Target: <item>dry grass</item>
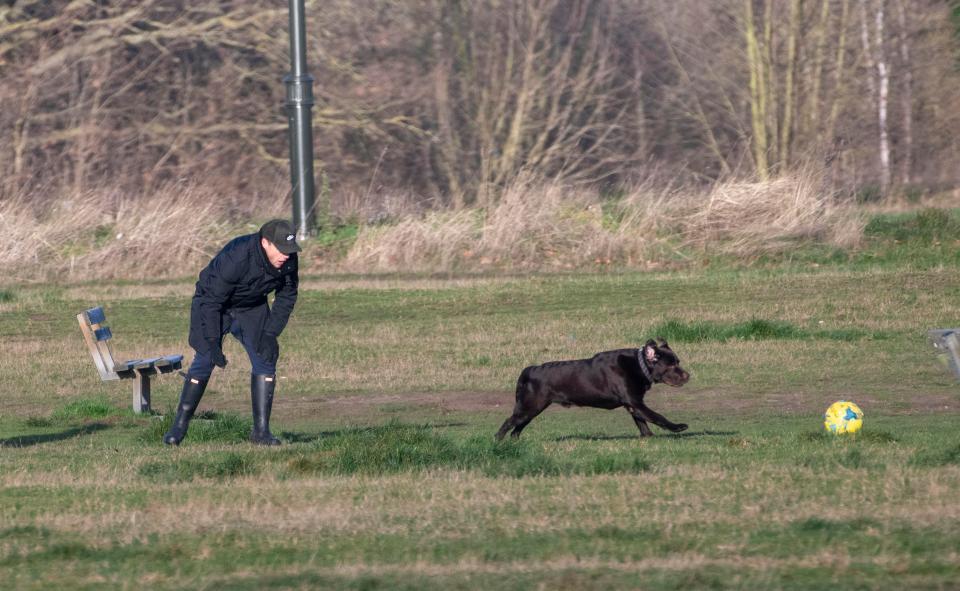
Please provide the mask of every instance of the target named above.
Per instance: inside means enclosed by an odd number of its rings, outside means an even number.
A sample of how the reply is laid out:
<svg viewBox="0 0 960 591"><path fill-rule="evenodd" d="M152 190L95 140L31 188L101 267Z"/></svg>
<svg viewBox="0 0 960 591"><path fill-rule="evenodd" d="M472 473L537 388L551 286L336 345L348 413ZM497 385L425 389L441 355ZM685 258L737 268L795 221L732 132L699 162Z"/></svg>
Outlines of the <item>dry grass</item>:
<svg viewBox="0 0 960 591"><path fill-rule="evenodd" d="M780 250L800 240L810 240L844 248L855 247L859 242L865 222L852 208L837 206L833 195L823 189L824 185L815 173L799 172L765 182L733 182L717 184L706 195L680 207L678 225L686 243L705 248L712 247L737 255L747 256L759 253Z"/></svg>
<svg viewBox="0 0 960 591"><path fill-rule="evenodd" d="M715 185L707 193L692 193L652 180L640 183L619 200L603 199L595 190L519 178L504 190L497 204L488 209L425 210L409 197L368 196L351 200L354 214L337 213L343 220L363 216L357 238L341 258L304 256L304 270L335 269L351 272L427 272L465 270L557 270L610 267L652 268L683 263L690 252L702 249L748 258L760 253L785 250L801 242L816 242L846 248L858 245L865 222L849 207L839 207L816 173L800 172L766 182L728 182ZM49 207L37 213L34 199L23 196L0 199L0 270L15 280L48 279L191 277L231 236L256 229L255 221L286 214L285 195L250 199L242 210L234 210L212 189L170 186L151 196L135 197L107 190L49 200ZM369 215L373 204L381 215Z"/></svg>
<svg viewBox="0 0 960 591"><path fill-rule="evenodd" d="M0 200L0 269L13 280L116 278L178 277L195 273L223 243L237 233L256 230L252 227L239 229L234 220L245 216L263 218L277 212L283 196L250 199L249 211L229 213L221 195L211 188L170 185L149 196L133 196L110 190L90 192L47 200L46 205L39 205L34 197L22 195Z"/></svg>
<svg viewBox="0 0 960 591"><path fill-rule="evenodd" d="M301 278L300 287L301 291L343 291L359 289L372 290L447 290L486 286L498 286L515 280L510 275L465 276L453 278L402 276L361 276L351 277L319 275ZM153 282L144 284L114 283L83 284L66 287L62 292L64 298L102 302L171 297L180 298L191 298L195 289L194 283L189 281L175 281L173 282ZM0 303L0 312L22 308L24 304L19 300L7 303Z"/></svg>
<svg viewBox="0 0 960 591"><path fill-rule="evenodd" d="M436 212L408 215L395 225L364 228L344 261L344 268L351 271L411 271L497 268L556 270L614 265L648 269L684 259L683 250L707 249L745 257L787 249L801 242L816 242L843 248L855 247L861 239L864 221L853 208L838 205L817 174L803 171L766 182L728 182L716 184L707 193L689 193L651 180L637 185L620 201L604 201L597 192L555 183L537 183L522 178L505 189L498 204L486 211Z"/></svg>
<svg viewBox="0 0 960 591"><path fill-rule="evenodd" d="M574 188L557 183L537 183L523 177L505 189L498 204L487 210L471 210L456 212L436 212L405 217L395 225L364 228L345 259L343 267L351 271L409 271L471 269L527 269L558 270L623 263L629 266L645 266L653 254L652 247L663 243L656 235L660 220L654 213L664 200L663 194L650 194L637 190L613 214L604 212L601 200L595 191Z"/></svg>
<svg viewBox="0 0 960 591"><path fill-rule="evenodd" d="M416 575L426 577L450 577L456 575L515 575L523 574L552 575L578 571L611 571L638 575L664 571L683 572L698 569L725 568L747 571L767 572L778 569L801 568L807 569L849 567L850 557L832 552L823 552L817 555L782 559L759 557L732 556L724 558L712 558L700 553L688 552L661 558L648 558L637 560L609 560L567 555L536 562L520 561L492 563L478 558L465 559L449 564L438 564L422 560L400 565L357 563L343 563L333 567L319 567L311 565L293 567L282 571L285 576L295 577L307 574L343 577ZM868 564L887 565L908 559L907 554L878 556L868 560ZM241 572L228 577L219 578L216 582L242 581L255 573Z"/></svg>
<svg viewBox="0 0 960 591"><path fill-rule="evenodd" d="M60 487L87 491L86 500L73 507L38 513L21 523L84 534L92 542L107 542L118 534L130 539L144 539L153 534L201 534L209 531L254 529L267 525L272 533L296 537L322 531L331 533L447 537L474 536L490 530L508 534L530 531L594 530L647 522L668 523L677 528L724 524L736 527L746 520L778 527L801 520L814 518L843 522L869 515L873 519L930 527L960 517L960 506L954 493L960 473L952 466L936 472L910 469L884 479L882 488L873 480L861 481L862 471L840 469L830 484L785 494L784 483L796 479L809 484L823 477L822 472L805 467L765 466L725 481L724 469L684 464L662 468L658 473L501 479L458 471L411 474L287 479L267 474L232 479L229 495L214 481L154 485L157 496L148 504L117 505L113 495L137 490L143 483L131 482L129 466L105 466L102 475L77 475L66 470L28 473L13 470L0 478L5 487ZM220 445L189 451L190 458L227 448ZM0 512L10 523L18 523L16 510Z"/></svg>
<svg viewBox="0 0 960 591"><path fill-rule="evenodd" d="M538 186L524 181L515 183L504 192L498 205L489 212L484 221L480 239L475 246L478 255L495 264L512 264L523 267L560 266L577 265L597 254L606 255L605 240L596 240L605 236L600 209L591 195L565 188L557 184Z"/></svg>
<svg viewBox="0 0 960 591"><path fill-rule="evenodd" d="M452 268L477 239L475 213L467 210L456 212L429 212L423 216L405 217L396 224L379 226L365 226L361 231L354 246L343 261L343 268L353 271L393 271L397 270L418 271L443 270Z"/></svg>

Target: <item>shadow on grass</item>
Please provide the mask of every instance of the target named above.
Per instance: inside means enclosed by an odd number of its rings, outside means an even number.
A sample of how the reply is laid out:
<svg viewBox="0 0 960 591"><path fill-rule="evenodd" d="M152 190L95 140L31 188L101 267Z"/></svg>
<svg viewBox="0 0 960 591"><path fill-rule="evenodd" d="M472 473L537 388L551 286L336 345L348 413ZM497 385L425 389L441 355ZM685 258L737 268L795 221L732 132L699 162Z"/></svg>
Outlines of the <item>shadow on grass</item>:
<svg viewBox="0 0 960 591"><path fill-rule="evenodd" d="M719 437L740 435L738 431L716 431L705 430L701 431L690 431L679 433L666 433L662 435L666 437L677 438L708 437Z"/></svg>
<svg viewBox="0 0 960 591"><path fill-rule="evenodd" d="M357 432L358 427L345 427L345 428L333 431L324 431L313 433L286 431L281 432L278 436L284 443L310 443L330 438L342 436L346 434ZM397 425L396 427L401 429L432 428L459 427L469 426L467 422L450 422L446 423L428 423L420 425Z"/></svg>
<svg viewBox="0 0 960 591"><path fill-rule="evenodd" d="M315 433L310 433L283 431L275 434L282 442L290 444L303 443L310 443L329 438L341 436L348 432L350 428L333 431L323 431Z"/></svg>
<svg viewBox="0 0 960 591"><path fill-rule="evenodd" d="M624 440L638 440L643 439L638 435L594 435L590 434L568 435L557 437L552 440L556 442L574 440L599 441ZM739 434L739 432L733 431L693 431L678 433L657 433L654 437L682 438L701 437L731 436Z"/></svg>
<svg viewBox="0 0 960 591"><path fill-rule="evenodd" d="M553 439L553 441L557 442L578 440L589 441L605 441L628 440L638 440L642 438L638 434L634 435L592 435L584 434L559 436Z"/></svg>
<svg viewBox="0 0 960 591"><path fill-rule="evenodd" d="M91 434L109 428L109 425L102 423L94 423L73 428L61 432L26 436L12 437L5 439L0 439L0 447L27 447L47 443L61 441L72 438Z"/></svg>

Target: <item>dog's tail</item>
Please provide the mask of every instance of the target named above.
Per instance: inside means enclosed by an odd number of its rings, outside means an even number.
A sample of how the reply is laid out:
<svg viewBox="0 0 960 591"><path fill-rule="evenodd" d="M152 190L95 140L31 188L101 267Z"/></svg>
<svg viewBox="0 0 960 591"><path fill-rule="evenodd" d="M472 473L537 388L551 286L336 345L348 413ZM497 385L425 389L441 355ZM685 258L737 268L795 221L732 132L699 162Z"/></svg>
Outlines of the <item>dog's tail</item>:
<svg viewBox="0 0 960 591"><path fill-rule="evenodd" d="M523 370L518 378L516 388L516 401L519 405L522 402L524 393L528 390L530 379L529 375L534 366L528 366Z"/></svg>

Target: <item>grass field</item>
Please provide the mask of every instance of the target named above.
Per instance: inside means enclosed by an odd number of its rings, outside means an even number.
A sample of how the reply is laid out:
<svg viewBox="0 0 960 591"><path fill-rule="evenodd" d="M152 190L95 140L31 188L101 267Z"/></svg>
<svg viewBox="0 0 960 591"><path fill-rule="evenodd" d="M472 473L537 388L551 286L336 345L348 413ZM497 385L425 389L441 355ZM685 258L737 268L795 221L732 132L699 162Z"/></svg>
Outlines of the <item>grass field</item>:
<svg viewBox="0 0 960 591"><path fill-rule="evenodd" d="M216 374L186 441L176 450L159 444L169 417L132 415L128 382L100 384L73 317L91 304L105 305L120 357L185 351L191 281L0 287L0 384L0 588L301 589L523 589L692 588L741 589L950 589L960 582L960 386L934 357L924 331L960 324L957 244L905 239L894 222L876 231L890 243L842 260L829 253L808 253L739 270L724 266L661 274L431 277L306 277L297 311L281 342L283 356L273 426L287 445L269 450L245 443L249 427L248 364L236 342L225 347L231 365ZM693 377L682 390L656 386L648 398L650 406L691 430L642 440L625 410L549 409L516 440L495 444L492 435L511 409L515 377L525 365L630 346L657 335L667 338ZM864 432L852 439L824 434L820 414L836 399L854 399L866 412ZM166 375L154 385L154 408L167 412L179 393L179 378Z"/></svg>

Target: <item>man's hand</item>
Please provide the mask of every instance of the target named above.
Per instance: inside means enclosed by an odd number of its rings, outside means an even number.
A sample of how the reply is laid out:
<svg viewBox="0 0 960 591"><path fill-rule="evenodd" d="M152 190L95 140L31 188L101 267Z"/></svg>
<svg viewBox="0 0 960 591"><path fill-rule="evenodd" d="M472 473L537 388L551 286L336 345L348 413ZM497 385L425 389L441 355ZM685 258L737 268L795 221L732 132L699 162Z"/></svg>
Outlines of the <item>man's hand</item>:
<svg viewBox="0 0 960 591"><path fill-rule="evenodd" d="M227 360L224 355L221 344L219 340L208 340L210 358L214 365L224 369L227 364Z"/></svg>
<svg viewBox="0 0 960 591"><path fill-rule="evenodd" d="M276 363L279 356L279 346L276 335L270 333L264 332L261 336L257 352L263 359L265 361L272 364Z"/></svg>

